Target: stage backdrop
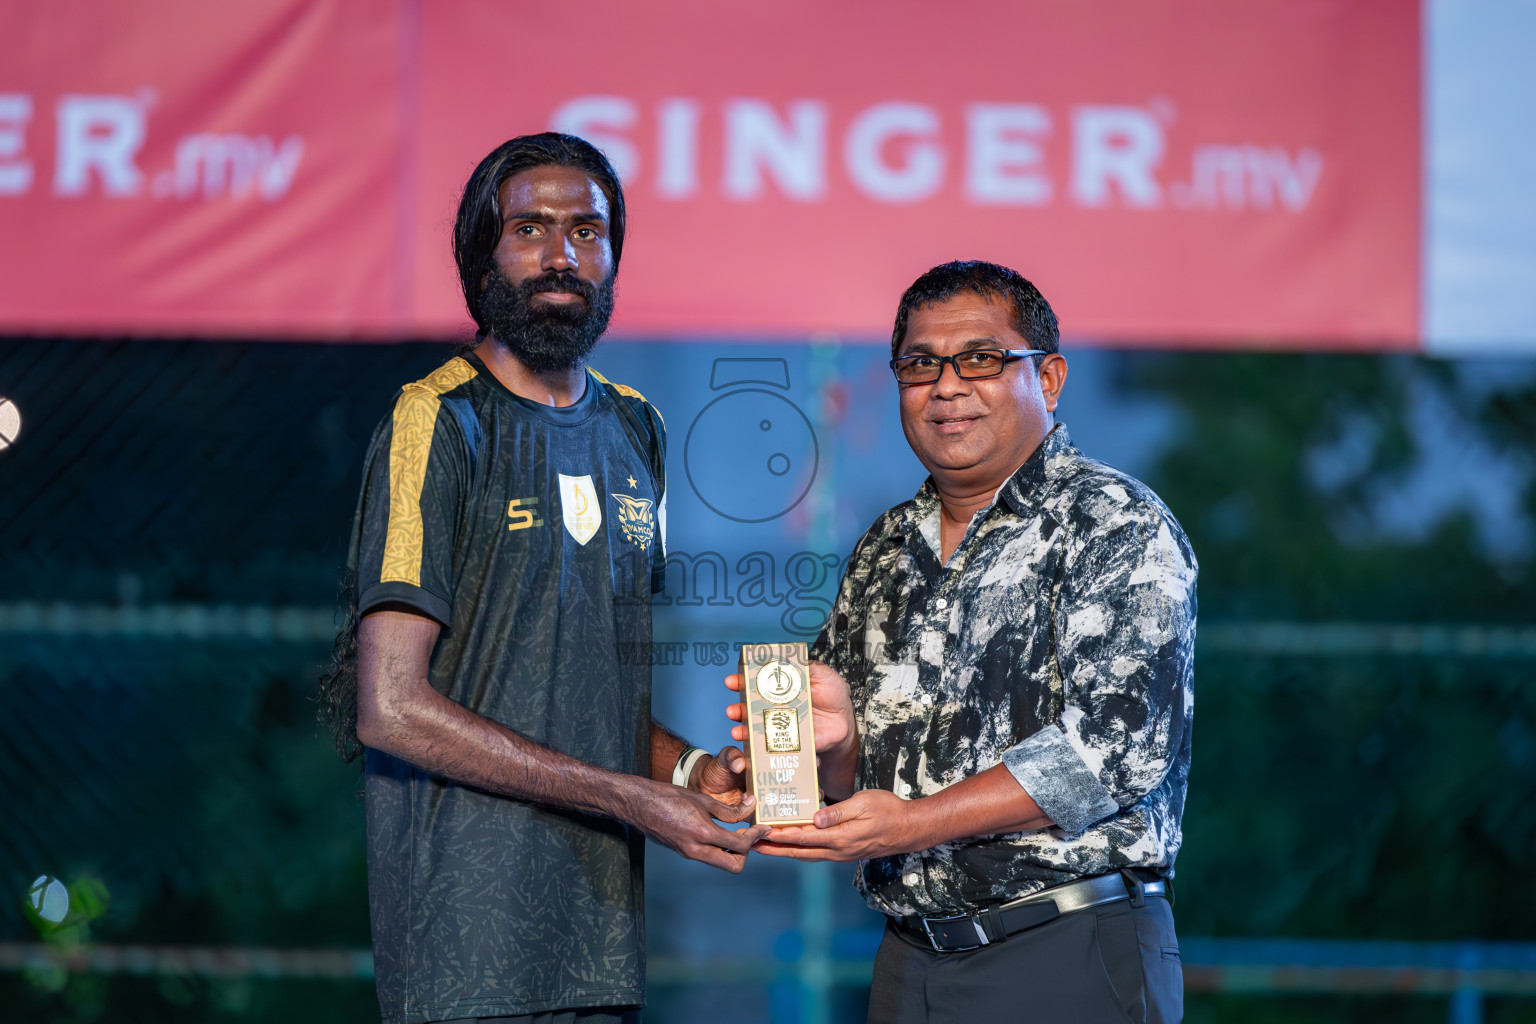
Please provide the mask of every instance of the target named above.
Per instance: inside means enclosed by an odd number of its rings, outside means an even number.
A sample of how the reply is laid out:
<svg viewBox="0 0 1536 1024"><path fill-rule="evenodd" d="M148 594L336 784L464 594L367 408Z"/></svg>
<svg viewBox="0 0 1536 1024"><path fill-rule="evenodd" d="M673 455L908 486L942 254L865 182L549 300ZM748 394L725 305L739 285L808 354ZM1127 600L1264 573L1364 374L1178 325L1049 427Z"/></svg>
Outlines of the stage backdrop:
<svg viewBox="0 0 1536 1024"><path fill-rule="evenodd" d="M510 135L553 127L586 136L605 150L624 176L632 210L615 333L634 336L882 337L901 289L930 264L964 256L1002 261L1027 273L1053 301L1068 334L1123 344L1412 348L1421 345L1421 18L1416 4L1391 0L1144 0L819 3L793 0L768 6L677 0L589 0L579 12L547 5L310 0L227 6L180 0L124 6L99 0L58 0L0 10L0 331L376 338L453 336L466 330L447 239L458 190L479 157Z"/></svg>

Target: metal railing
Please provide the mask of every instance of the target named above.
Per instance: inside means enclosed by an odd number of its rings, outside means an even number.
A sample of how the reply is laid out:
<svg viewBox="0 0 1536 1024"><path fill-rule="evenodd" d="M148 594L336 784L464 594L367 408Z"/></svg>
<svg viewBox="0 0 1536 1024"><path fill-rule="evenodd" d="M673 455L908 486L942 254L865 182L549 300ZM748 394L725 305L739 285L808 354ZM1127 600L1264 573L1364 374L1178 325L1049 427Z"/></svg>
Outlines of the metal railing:
<svg viewBox="0 0 1536 1024"><path fill-rule="evenodd" d="M0 635L52 638L101 637L218 641L225 640L288 643L331 642L337 630L336 609L324 607L181 603L111 605L55 602L0 602ZM1536 627L1478 624L1250 621L1210 621L1200 624L1197 644L1205 652L1305 656L1378 655L1435 657L1536 659Z"/></svg>

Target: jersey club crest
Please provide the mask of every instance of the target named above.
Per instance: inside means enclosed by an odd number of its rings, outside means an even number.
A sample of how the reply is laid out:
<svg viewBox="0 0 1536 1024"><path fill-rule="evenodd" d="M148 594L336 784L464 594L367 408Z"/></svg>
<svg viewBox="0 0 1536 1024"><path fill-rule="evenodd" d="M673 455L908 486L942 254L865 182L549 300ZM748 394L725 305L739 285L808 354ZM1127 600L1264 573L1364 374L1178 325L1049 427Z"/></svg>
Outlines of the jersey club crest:
<svg viewBox="0 0 1536 1024"><path fill-rule="evenodd" d="M567 530L578 543L584 545L597 533L602 523L601 506L590 475L574 476L559 474L562 519Z"/></svg>
<svg viewBox="0 0 1536 1024"><path fill-rule="evenodd" d="M626 540L638 546L643 550L648 550L654 536L655 524L652 499L635 497L619 493L612 493L612 497L617 500L619 507L618 523Z"/></svg>

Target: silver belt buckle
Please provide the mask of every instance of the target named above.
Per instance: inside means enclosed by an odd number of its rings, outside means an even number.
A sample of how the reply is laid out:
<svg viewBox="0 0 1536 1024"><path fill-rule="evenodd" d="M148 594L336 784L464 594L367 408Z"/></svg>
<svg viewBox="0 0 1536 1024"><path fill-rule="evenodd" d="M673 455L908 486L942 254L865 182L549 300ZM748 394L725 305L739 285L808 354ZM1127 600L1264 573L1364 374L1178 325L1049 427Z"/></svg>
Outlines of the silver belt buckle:
<svg viewBox="0 0 1536 1024"><path fill-rule="evenodd" d="M951 917L935 918L921 917L923 928L934 950L940 952L955 952L976 949L989 944L989 940L986 935L979 920L974 915L956 915ZM933 932L932 924L944 925L964 920L969 921L976 933L978 942L973 945L963 946L940 946Z"/></svg>

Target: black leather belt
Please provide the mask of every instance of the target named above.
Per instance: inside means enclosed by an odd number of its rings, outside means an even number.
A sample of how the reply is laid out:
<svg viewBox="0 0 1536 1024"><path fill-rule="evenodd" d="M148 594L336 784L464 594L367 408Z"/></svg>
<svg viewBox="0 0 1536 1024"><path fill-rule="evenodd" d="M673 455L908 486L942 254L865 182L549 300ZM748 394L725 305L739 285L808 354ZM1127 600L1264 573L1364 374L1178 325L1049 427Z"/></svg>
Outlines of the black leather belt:
<svg viewBox="0 0 1536 1024"><path fill-rule="evenodd" d="M1166 885L1162 880L1144 881L1127 872L1090 877L1055 887L970 915L892 918L897 928L908 934L928 941L936 951L950 952L974 949L1001 941L1010 935L1038 926L1065 914L1123 900L1132 900L1138 907L1146 896L1166 897Z"/></svg>

